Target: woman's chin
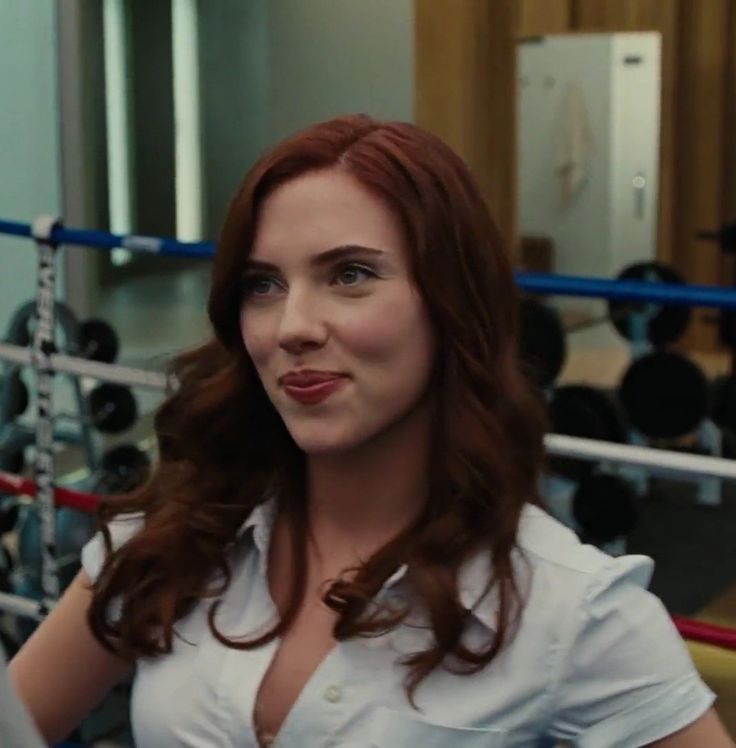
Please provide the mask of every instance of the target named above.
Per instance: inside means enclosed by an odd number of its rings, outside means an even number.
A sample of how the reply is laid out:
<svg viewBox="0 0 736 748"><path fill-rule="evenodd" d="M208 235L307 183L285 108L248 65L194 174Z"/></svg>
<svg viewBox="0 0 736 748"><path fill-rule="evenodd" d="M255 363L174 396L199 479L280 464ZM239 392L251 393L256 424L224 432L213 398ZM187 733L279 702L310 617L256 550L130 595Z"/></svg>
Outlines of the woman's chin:
<svg viewBox="0 0 736 748"><path fill-rule="evenodd" d="M291 433L292 437L297 445L303 452L309 456L325 456L337 454L354 448L360 440L356 438L344 433L307 433L298 431Z"/></svg>

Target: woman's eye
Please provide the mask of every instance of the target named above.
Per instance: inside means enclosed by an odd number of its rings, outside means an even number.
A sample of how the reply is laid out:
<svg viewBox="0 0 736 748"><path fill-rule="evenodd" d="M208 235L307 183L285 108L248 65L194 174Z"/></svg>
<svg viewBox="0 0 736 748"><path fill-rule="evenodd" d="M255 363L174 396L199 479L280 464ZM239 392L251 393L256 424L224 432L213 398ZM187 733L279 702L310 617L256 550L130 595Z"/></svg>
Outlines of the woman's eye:
<svg viewBox="0 0 736 748"><path fill-rule="evenodd" d="M339 271L336 277L340 279L343 283L343 285L351 286L356 285L365 277L376 277L376 273L364 266L351 263L344 266Z"/></svg>
<svg viewBox="0 0 736 748"><path fill-rule="evenodd" d="M243 299L254 298L263 298L271 295L276 291L277 280L272 277L263 275L251 275L244 278L242 284L242 295ZM333 281L345 287L355 287L368 278L377 277L376 273L368 267L352 263L348 263L338 269L334 276Z"/></svg>
<svg viewBox="0 0 736 748"><path fill-rule="evenodd" d="M243 282L243 296L246 297L267 295L273 282L273 279L263 276L251 276L245 278Z"/></svg>

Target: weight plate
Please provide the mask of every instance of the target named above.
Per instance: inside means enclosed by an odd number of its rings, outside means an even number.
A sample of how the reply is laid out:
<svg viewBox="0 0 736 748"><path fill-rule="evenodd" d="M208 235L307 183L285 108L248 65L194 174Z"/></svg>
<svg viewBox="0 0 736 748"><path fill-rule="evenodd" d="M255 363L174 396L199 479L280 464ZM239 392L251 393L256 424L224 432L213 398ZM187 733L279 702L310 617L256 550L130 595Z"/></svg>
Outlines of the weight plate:
<svg viewBox="0 0 736 748"><path fill-rule="evenodd" d="M131 427L136 421L138 417L137 403L131 389L123 385L104 383L95 387L89 394L89 403L92 422L95 428L104 433L119 433Z"/></svg>
<svg viewBox="0 0 736 748"><path fill-rule="evenodd" d="M80 355L91 360L107 363L112 363L116 360L119 350L119 339L113 327L104 320L91 318L80 322L79 329L79 335Z"/></svg>
<svg viewBox="0 0 736 748"><path fill-rule="evenodd" d="M519 315L520 319L519 352L523 365L528 375L534 383L543 388L551 386L559 375L565 362L567 353L565 333L559 314L555 309L532 298L527 297L520 300Z"/></svg>
<svg viewBox="0 0 736 748"><path fill-rule="evenodd" d="M620 400L633 426L650 438L668 439L682 436L694 431L708 414L710 401L707 379L699 367L685 356L675 352L658 351L646 355L634 361L624 375L620 388Z"/></svg>
<svg viewBox="0 0 736 748"><path fill-rule="evenodd" d="M606 474L593 474L583 479L573 497L573 513L581 529L581 537L583 541L599 545L629 534L638 522L638 513L634 489L629 482L620 477Z"/></svg>
<svg viewBox="0 0 736 748"><path fill-rule="evenodd" d="M645 303L625 302L612 300L608 302L609 317L616 330L626 339L631 340L636 336L633 327L634 314L645 313L649 309L645 326L647 340L657 348L677 340L683 335L690 321L691 309L685 306L674 306L650 305ZM684 284L682 277L670 267L657 262L644 262L629 266L620 273L617 279L623 281L633 280L680 284Z"/></svg>
<svg viewBox="0 0 736 748"><path fill-rule="evenodd" d="M627 441L627 428L625 419L613 396L602 390L586 385L566 385L556 389L549 404L549 414L553 432L570 436L621 443ZM578 480L589 474L594 468L594 462L572 458L550 457L550 469L557 474Z"/></svg>

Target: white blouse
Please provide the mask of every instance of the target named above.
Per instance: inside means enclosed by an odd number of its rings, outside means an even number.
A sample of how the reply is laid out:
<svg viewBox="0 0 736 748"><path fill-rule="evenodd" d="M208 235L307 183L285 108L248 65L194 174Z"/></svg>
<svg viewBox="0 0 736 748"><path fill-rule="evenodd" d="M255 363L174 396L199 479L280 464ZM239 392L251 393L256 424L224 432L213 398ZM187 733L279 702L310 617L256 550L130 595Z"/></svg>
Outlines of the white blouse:
<svg viewBox="0 0 736 748"><path fill-rule="evenodd" d="M567 741L583 748L637 748L668 735L692 723L712 706L716 696L702 681L683 642L660 600L646 590L655 564L642 554L613 557L580 542L572 531L537 507L526 505L517 538L528 564L517 552L513 562L526 603L515 638L486 669L472 675L457 675L437 668L419 685L414 698L421 712L415 711L406 698L402 683L407 670L396 659L426 646L431 635L418 616L379 638L358 638L337 644L313 673L285 720L274 743L279 748L313 748L328 746L397 748L539 748ZM258 688L278 647L277 639L254 651L238 651L221 645L209 632L205 613L213 599L208 599L177 623L172 654L137 662L131 701L131 724L138 748L258 748L252 713ZM216 617L219 630L230 637L251 636L273 621L276 610L268 591L266 567L276 505L272 499L256 508L240 530L230 554L234 577ZM485 647L494 633L497 598L494 592L479 601L490 571L487 552L468 561L460 576L460 598L474 613L464 641L473 647ZM104 545L98 533L82 550L83 568L94 580L104 559ZM141 527L142 516L132 515L115 519L110 528L117 547ZM376 599L400 599L408 593L403 566L383 586Z"/></svg>

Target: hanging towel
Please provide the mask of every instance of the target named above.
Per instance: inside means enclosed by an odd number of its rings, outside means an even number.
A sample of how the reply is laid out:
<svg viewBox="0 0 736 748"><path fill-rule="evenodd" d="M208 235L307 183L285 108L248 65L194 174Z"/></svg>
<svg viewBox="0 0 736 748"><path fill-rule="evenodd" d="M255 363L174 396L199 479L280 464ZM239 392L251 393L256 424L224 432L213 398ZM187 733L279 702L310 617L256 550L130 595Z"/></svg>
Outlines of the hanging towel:
<svg viewBox="0 0 736 748"><path fill-rule="evenodd" d="M583 91L577 82L568 82L563 97L561 135L558 145L556 170L560 180L562 206L567 206L573 198L583 187L589 177L594 146L593 134Z"/></svg>

